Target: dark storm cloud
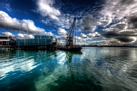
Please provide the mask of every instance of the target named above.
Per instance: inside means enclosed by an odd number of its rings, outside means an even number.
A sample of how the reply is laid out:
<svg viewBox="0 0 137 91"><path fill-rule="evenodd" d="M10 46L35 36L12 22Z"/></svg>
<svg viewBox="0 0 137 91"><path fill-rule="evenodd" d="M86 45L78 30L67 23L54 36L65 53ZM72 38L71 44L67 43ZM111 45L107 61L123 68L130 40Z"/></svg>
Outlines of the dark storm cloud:
<svg viewBox="0 0 137 91"><path fill-rule="evenodd" d="M81 26L82 30L87 31L94 32L96 28L97 24L97 19L92 16L93 15L87 14L89 15L84 16L81 21Z"/></svg>
<svg viewBox="0 0 137 91"><path fill-rule="evenodd" d="M119 34L113 31L108 31L110 32L107 32L101 35L107 38L111 38L119 36Z"/></svg>
<svg viewBox="0 0 137 91"><path fill-rule="evenodd" d="M120 3L120 4L124 5L122 4L129 4L127 5L132 4L135 3L133 2L137 0L121 0Z"/></svg>
<svg viewBox="0 0 137 91"><path fill-rule="evenodd" d="M125 31L119 32L111 31L107 31L109 32L104 32L106 33L102 34L103 36L108 38L115 37L123 36L128 37L133 37L137 36L137 33L134 31Z"/></svg>
<svg viewBox="0 0 137 91"><path fill-rule="evenodd" d="M109 32L105 32L105 33L101 35L104 36L106 38L113 38L118 40L122 42L128 42L126 43L131 42L135 41L135 37L137 37L137 33L133 31L127 31L119 32L111 31L107 31Z"/></svg>
<svg viewBox="0 0 137 91"><path fill-rule="evenodd" d="M112 28L116 29L120 30L118 31L125 30L127 26L127 24L126 23L120 23L113 25Z"/></svg>
<svg viewBox="0 0 137 91"><path fill-rule="evenodd" d="M137 15L135 16L131 16L128 18L128 22L131 28L137 28Z"/></svg>
<svg viewBox="0 0 137 91"><path fill-rule="evenodd" d="M120 38L115 38L118 40L122 42L130 42L134 41L134 39L129 37L118 37Z"/></svg>
<svg viewBox="0 0 137 91"><path fill-rule="evenodd" d="M136 32L132 30L133 31L129 30L131 31L123 31L119 32L119 35L122 36L128 36L133 37L137 37L137 33Z"/></svg>

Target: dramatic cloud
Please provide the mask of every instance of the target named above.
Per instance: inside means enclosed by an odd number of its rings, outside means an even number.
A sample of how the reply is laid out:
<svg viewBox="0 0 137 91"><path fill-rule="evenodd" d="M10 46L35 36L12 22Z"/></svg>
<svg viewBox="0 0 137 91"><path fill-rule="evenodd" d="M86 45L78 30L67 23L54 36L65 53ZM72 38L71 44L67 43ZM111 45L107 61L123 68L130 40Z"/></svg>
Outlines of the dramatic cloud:
<svg viewBox="0 0 137 91"><path fill-rule="evenodd" d="M50 36L54 36L55 35L51 32L45 32L44 35Z"/></svg>
<svg viewBox="0 0 137 91"><path fill-rule="evenodd" d="M2 32L2 35L13 37L15 36L10 32Z"/></svg>
<svg viewBox="0 0 137 91"><path fill-rule="evenodd" d="M118 37L120 38L115 38L122 42L127 42L125 43L129 42L132 43L130 42L135 42L136 40L136 38L134 37Z"/></svg>
<svg viewBox="0 0 137 91"><path fill-rule="evenodd" d="M117 41L120 41L122 43L127 43L125 44L130 43L132 43L136 41L136 32L133 30L128 29L128 23L130 22L127 22L131 20L132 22L132 20L130 17L128 21L125 19L127 21L123 22L119 22L110 26L111 27L106 29L104 34L102 35L106 38L110 38L117 39Z"/></svg>
<svg viewBox="0 0 137 91"><path fill-rule="evenodd" d="M16 37L19 39L34 39L34 36L31 34L25 34L19 33L19 35L18 33Z"/></svg>
<svg viewBox="0 0 137 91"><path fill-rule="evenodd" d="M44 19L44 18L40 21L46 25L50 24L53 25L54 23L54 27L60 27L65 29L69 29L70 28L74 18L74 16L69 14L63 14L59 16L59 20L49 19ZM76 19L76 25L77 23L78 19L77 21Z"/></svg>
<svg viewBox="0 0 137 91"><path fill-rule="evenodd" d="M76 36L75 35L75 39L74 37L76 45L86 45L87 44L86 40L87 39L82 37Z"/></svg>
<svg viewBox="0 0 137 91"><path fill-rule="evenodd" d="M59 21L55 21L55 24L59 26L60 27L67 29L69 29L70 28L73 21L74 17L68 14L69 15L65 15L65 14L61 16ZM76 20L76 22L77 22L77 21Z"/></svg>
<svg viewBox="0 0 137 91"><path fill-rule="evenodd" d="M91 15L90 14L85 16L84 16L81 21L81 26L82 30L87 31L94 32L96 28L97 24L97 20Z"/></svg>
<svg viewBox="0 0 137 91"><path fill-rule="evenodd" d="M26 38L30 39L34 39L34 35L30 34L26 34L18 33L16 36L16 38L21 39L26 39ZM53 33L51 32L44 32L43 34L39 34L40 35L54 36L53 35ZM37 35L38 35L38 34L37 34Z"/></svg>
<svg viewBox="0 0 137 91"><path fill-rule="evenodd" d="M83 33L82 34L81 32L80 37L85 38L88 36Z"/></svg>
<svg viewBox="0 0 137 91"><path fill-rule="evenodd" d="M45 30L41 28L35 26L33 21L31 20L22 20L21 23L22 28L20 29L26 31L24 32L35 33L41 33L45 32Z"/></svg>
<svg viewBox="0 0 137 91"><path fill-rule="evenodd" d="M108 25L112 22L111 16L108 15L100 17L99 21L99 25L106 27Z"/></svg>
<svg viewBox="0 0 137 91"><path fill-rule="evenodd" d="M105 0L105 3L103 8L102 9L100 13L101 17L100 19L100 23L105 26L108 25L114 21L116 21L126 18L124 17L128 17L134 14L135 13L137 13L137 8L136 10L137 4L137 0Z"/></svg>
<svg viewBox="0 0 137 91"><path fill-rule="evenodd" d="M38 8L37 10L44 18L40 21L46 25L48 24L52 24L53 25L54 23L54 27L60 27L65 29L69 29L74 18L75 17L78 15L74 15L67 13L68 14L64 13L61 13L60 10L54 7L55 1L53 0L37 0L37 4ZM50 18L51 19L47 19L49 16ZM46 19L45 18L46 16Z"/></svg>
<svg viewBox="0 0 137 91"><path fill-rule="evenodd" d="M102 35L107 38L113 38L118 36L120 35L116 32L112 31L109 31L103 34Z"/></svg>
<svg viewBox="0 0 137 91"><path fill-rule="evenodd" d="M41 33L45 32L45 30L41 28L35 26L34 22L32 20L28 20L22 19L24 20L19 20L15 18L10 17L8 14L2 11L0 11L0 27L5 28L11 30L21 30L27 33Z"/></svg>
<svg viewBox="0 0 137 91"><path fill-rule="evenodd" d="M133 16L128 17L129 28L136 29L137 29L137 12L136 15L131 15Z"/></svg>
<svg viewBox="0 0 137 91"><path fill-rule="evenodd" d="M122 46L124 44L122 43L116 39L108 39L110 40L106 39L108 40L102 40L96 44L98 44L98 45L111 46Z"/></svg>
<svg viewBox="0 0 137 91"><path fill-rule="evenodd" d="M103 34L101 35L107 38L114 38L122 42L124 42L127 43L125 42L130 43L137 41L136 40L137 33L133 31L124 31L118 32L112 31L108 31Z"/></svg>
<svg viewBox="0 0 137 91"><path fill-rule="evenodd" d="M101 35L97 32L93 32L95 33L90 33L86 35L90 38L96 37L100 37Z"/></svg>
<svg viewBox="0 0 137 91"><path fill-rule="evenodd" d="M60 11L57 9L53 7L54 1L55 0L38 0L37 3L38 8L38 12L43 16L48 16L53 19L58 20L59 20L58 16L61 15Z"/></svg>
<svg viewBox="0 0 137 91"><path fill-rule="evenodd" d="M106 0L106 3L105 3L103 8L100 13L101 15L100 20L99 18L100 25L106 26L110 24L112 25L108 27L110 28L105 29L105 33L101 36L104 36L106 38L115 39L120 42L120 43L124 45L125 44L130 44L136 42L137 36L136 29L137 31L137 8L136 10L137 6L137 0Z"/></svg>
<svg viewBox="0 0 137 91"><path fill-rule="evenodd" d="M63 35L67 35L67 31L65 29L59 28L58 29L58 34Z"/></svg>
<svg viewBox="0 0 137 91"><path fill-rule="evenodd" d="M19 33L19 35L18 33L16 37L20 39L21 39L25 38L24 34Z"/></svg>
<svg viewBox="0 0 137 91"><path fill-rule="evenodd" d="M127 24L123 22L122 22L115 24L110 27L113 28L113 31L120 31L128 29L127 28Z"/></svg>
<svg viewBox="0 0 137 91"><path fill-rule="evenodd" d="M34 36L31 34L27 34L29 35L25 34L25 38L30 39L34 39Z"/></svg>

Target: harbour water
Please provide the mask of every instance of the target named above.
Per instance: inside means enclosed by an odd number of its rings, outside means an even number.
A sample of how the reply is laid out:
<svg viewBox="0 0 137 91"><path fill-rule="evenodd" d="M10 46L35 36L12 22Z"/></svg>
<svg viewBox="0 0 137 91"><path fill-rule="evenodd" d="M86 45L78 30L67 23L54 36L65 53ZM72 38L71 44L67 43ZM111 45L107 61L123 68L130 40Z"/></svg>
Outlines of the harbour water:
<svg viewBox="0 0 137 91"><path fill-rule="evenodd" d="M105 47L95 47L89 48L91 47L86 47L81 50L81 53L79 52L59 51L61 50L53 51L25 51L21 50L11 51L0 51L0 91L136 91L137 89L137 49L135 48L127 48L122 47L122 48L118 47L114 48L113 47L109 48Z"/></svg>

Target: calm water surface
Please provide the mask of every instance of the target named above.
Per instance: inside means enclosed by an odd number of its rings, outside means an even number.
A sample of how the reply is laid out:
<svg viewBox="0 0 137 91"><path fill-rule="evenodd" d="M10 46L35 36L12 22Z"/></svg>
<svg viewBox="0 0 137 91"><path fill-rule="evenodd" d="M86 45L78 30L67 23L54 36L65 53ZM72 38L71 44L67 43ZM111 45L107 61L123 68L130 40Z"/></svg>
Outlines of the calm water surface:
<svg viewBox="0 0 137 91"><path fill-rule="evenodd" d="M55 51L23 51L19 50L15 51L0 51L0 91L137 91L137 49L135 48L102 48L104 47L97 48L91 47L93 48L82 48L81 53L77 52L59 51L61 50Z"/></svg>

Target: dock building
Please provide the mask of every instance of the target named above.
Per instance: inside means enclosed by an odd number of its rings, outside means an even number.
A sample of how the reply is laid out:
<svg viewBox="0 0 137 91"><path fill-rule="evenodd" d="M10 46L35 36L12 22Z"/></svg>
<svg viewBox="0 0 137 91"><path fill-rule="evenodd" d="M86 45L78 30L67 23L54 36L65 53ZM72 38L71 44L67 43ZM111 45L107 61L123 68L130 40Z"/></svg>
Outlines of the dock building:
<svg viewBox="0 0 137 91"><path fill-rule="evenodd" d="M53 37L54 36L40 35L34 35L34 39L27 39L29 38L21 39L16 39L16 47L30 47L43 46L47 46L47 47L52 45Z"/></svg>

